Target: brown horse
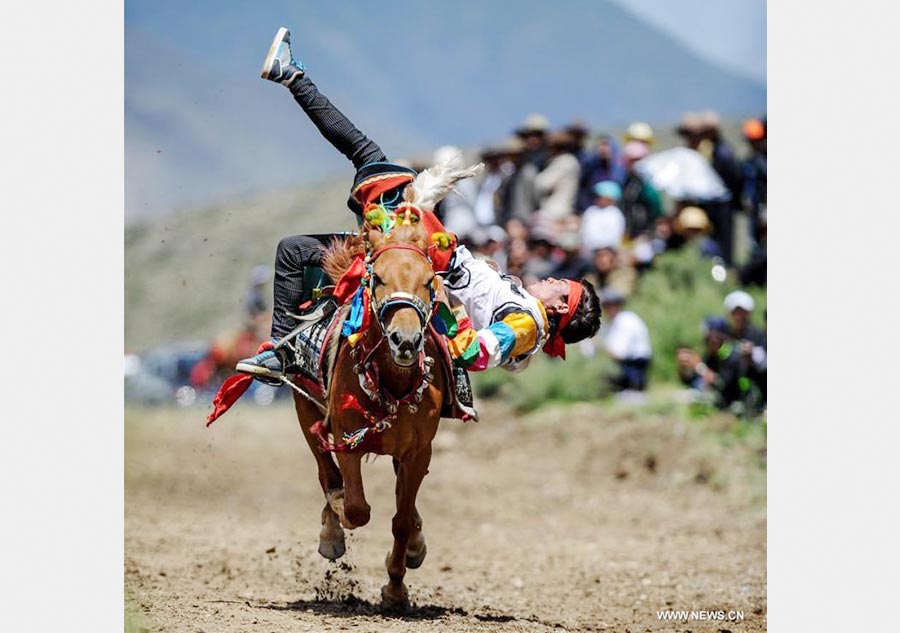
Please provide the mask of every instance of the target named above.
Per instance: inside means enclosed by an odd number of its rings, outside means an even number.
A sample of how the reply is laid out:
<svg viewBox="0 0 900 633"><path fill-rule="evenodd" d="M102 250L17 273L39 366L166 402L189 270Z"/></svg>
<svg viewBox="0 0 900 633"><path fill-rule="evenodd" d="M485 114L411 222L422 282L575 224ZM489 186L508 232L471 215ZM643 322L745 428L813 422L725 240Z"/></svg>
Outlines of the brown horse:
<svg viewBox="0 0 900 633"><path fill-rule="evenodd" d="M427 233L419 224L399 226L386 235L375 229L330 247L323 266L336 282L359 254L368 253L369 323L352 345L341 339L329 387L325 424L334 442L325 441L325 429L315 427L322 416L314 404L295 391L295 405L300 425L318 464L318 477L327 501L323 509L319 553L332 561L345 553L344 528L351 529L365 525L370 520L370 507L365 498L361 468L362 455L370 453L391 455L396 476L396 513L391 524L395 543L386 561L389 583L382 588L382 601L386 607L407 607L408 595L404 580L406 569L419 567L427 554L421 519L415 507L416 497L431 460L431 443L436 433L448 383L436 359L441 358L428 324L433 302L434 273L427 255Z"/></svg>

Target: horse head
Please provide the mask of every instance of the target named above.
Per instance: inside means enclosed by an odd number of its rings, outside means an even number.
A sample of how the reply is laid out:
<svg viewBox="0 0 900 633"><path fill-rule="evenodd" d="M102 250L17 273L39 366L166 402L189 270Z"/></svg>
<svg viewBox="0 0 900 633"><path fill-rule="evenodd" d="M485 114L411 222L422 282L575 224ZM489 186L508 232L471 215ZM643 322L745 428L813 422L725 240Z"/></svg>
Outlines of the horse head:
<svg viewBox="0 0 900 633"><path fill-rule="evenodd" d="M427 252L427 233L419 223L395 226L388 234L374 229L369 232L372 304L376 319L388 341L391 356L394 363L402 367L412 366L417 360L424 347L427 324L430 318L433 304L435 276Z"/></svg>

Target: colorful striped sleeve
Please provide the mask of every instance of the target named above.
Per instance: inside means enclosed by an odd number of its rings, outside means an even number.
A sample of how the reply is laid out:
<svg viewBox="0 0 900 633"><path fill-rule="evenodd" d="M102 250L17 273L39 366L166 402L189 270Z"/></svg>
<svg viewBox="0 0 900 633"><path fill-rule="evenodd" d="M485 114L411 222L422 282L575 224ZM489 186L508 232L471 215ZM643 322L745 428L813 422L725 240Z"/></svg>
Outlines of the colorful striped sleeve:
<svg viewBox="0 0 900 633"><path fill-rule="evenodd" d="M527 353L533 348L538 339L537 324L531 315L523 312L515 312L481 330L476 331L472 329L470 320L466 317L459 319L459 330L456 336L448 342L455 363L472 371L480 371L498 366L511 357Z"/></svg>

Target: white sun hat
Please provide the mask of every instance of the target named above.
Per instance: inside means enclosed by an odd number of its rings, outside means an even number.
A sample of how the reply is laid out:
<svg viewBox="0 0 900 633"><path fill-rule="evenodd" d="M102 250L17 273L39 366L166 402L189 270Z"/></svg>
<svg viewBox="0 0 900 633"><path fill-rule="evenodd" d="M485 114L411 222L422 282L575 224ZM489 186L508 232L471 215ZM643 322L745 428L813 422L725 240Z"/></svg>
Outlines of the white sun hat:
<svg viewBox="0 0 900 633"><path fill-rule="evenodd" d="M727 295L724 301L724 305L727 311L730 312L737 308L741 308L748 312L752 312L755 306L755 303L752 297L746 291L738 290Z"/></svg>

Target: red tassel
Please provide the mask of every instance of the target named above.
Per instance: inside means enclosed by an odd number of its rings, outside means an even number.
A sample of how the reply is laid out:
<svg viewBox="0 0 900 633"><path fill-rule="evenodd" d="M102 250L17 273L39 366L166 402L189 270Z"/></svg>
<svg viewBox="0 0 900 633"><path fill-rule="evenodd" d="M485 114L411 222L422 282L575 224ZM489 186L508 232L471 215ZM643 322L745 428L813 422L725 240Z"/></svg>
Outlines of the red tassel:
<svg viewBox="0 0 900 633"><path fill-rule="evenodd" d="M341 407L342 411L349 411L351 410L365 413L365 409L361 405L356 397L352 394L347 393L343 395Z"/></svg>
<svg viewBox="0 0 900 633"><path fill-rule="evenodd" d="M334 451L335 449L334 445L329 442L327 436L327 432L324 425L324 420L318 420L310 426L310 431L318 440L320 450L327 452Z"/></svg>

